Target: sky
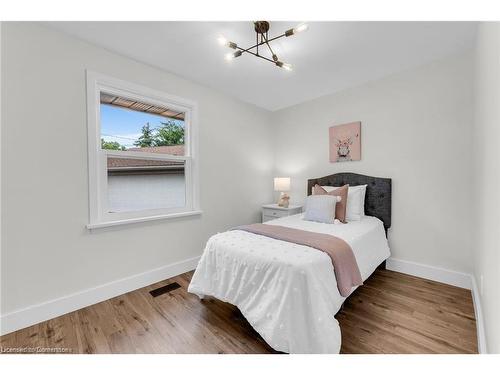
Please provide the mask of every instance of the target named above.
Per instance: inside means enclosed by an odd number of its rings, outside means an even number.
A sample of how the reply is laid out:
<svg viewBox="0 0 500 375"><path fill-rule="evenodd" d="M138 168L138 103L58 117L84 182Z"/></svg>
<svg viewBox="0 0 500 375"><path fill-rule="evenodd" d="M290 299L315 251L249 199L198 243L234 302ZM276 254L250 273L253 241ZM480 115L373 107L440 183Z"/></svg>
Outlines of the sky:
<svg viewBox="0 0 500 375"><path fill-rule="evenodd" d="M164 117L143 112L139 112L105 104L101 104L100 111L101 121L101 137L106 141L115 141L128 148L134 146L133 144L141 134L141 130L142 126L149 122L151 129L161 126L161 122L166 122L168 119ZM178 125L183 125L183 121L174 120Z"/></svg>

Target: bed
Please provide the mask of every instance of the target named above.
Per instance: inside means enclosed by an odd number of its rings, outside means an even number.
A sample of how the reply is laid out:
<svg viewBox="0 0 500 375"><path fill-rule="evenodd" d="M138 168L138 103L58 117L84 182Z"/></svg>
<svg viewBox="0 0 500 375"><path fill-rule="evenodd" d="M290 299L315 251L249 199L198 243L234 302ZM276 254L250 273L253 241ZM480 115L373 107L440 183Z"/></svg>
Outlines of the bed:
<svg viewBox="0 0 500 375"><path fill-rule="evenodd" d="M252 326L274 350L290 353L339 353L341 344L341 334L338 322L335 318L345 299L339 292L331 259L325 253L307 246L283 241L240 230L233 230L213 235L209 240L191 281L188 291L201 297L211 296L237 306ZM332 175L308 180L308 196L315 183L324 186L360 185L367 184L365 200L365 216L362 220L341 224L326 224L303 220L303 214L289 216L266 222L266 224L282 226L320 233L331 234L344 240L351 246L363 280L367 279L390 255L386 235L391 223L391 179L348 173L339 173Z"/></svg>

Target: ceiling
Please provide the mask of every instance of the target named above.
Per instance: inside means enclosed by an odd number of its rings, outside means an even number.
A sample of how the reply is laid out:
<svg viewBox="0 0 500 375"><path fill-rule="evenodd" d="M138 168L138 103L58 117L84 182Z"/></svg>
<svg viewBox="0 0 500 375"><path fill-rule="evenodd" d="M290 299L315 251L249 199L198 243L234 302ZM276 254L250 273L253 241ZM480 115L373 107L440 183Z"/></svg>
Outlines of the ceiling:
<svg viewBox="0 0 500 375"><path fill-rule="evenodd" d="M218 44L216 39L221 35L243 47L251 46L255 39L252 22L48 22L49 26L120 54L152 65L221 91L247 102L273 111L332 93L463 51L473 46L476 27L475 22L310 22L308 31L275 41L272 45L280 59L293 65L294 70L290 72L247 54L229 62L224 59L224 55L231 50ZM282 33L301 22L271 22L269 37Z"/></svg>

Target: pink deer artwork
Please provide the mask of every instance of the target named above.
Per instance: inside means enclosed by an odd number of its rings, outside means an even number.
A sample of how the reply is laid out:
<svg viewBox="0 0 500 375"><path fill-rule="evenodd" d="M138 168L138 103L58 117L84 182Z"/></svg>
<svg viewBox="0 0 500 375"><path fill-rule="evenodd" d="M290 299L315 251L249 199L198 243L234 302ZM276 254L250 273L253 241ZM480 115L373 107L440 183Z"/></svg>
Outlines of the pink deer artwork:
<svg viewBox="0 0 500 375"><path fill-rule="evenodd" d="M361 122L354 122L330 127L329 131L330 141L330 162L356 161L361 159Z"/></svg>

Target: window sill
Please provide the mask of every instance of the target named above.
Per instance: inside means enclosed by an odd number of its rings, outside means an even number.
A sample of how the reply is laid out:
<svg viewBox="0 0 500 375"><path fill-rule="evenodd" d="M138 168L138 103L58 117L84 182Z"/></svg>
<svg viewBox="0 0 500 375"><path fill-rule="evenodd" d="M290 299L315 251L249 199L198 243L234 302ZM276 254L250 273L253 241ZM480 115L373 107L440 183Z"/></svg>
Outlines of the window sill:
<svg viewBox="0 0 500 375"><path fill-rule="evenodd" d="M198 215L202 214L202 210L195 210L193 211L183 212L167 214L160 215L127 219L94 223L87 224L86 227L88 230L109 227L138 223L152 221L163 220L167 219Z"/></svg>

